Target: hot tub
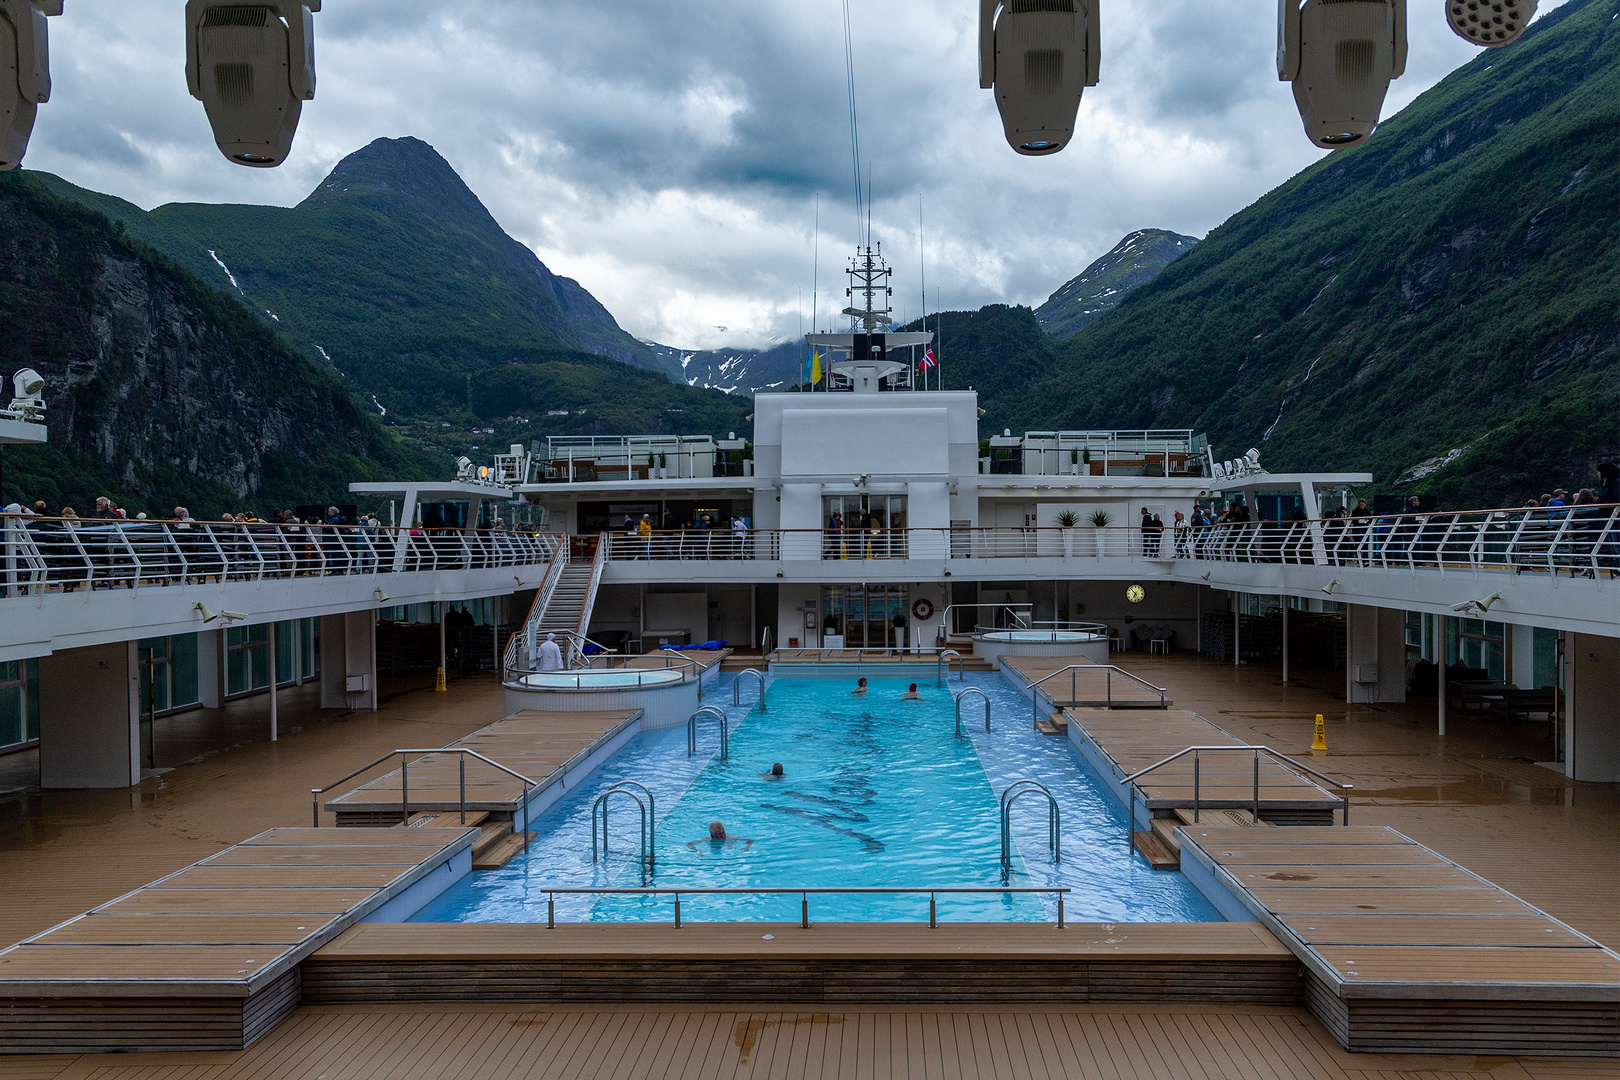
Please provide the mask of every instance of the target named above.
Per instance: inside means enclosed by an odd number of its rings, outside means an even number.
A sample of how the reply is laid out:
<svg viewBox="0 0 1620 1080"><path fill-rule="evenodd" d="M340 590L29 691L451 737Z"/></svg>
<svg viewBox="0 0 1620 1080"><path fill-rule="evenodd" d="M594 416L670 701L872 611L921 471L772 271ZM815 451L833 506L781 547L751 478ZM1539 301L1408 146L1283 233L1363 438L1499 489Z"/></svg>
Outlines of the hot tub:
<svg viewBox="0 0 1620 1080"><path fill-rule="evenodd" d="M610 670L595 670L587 669L537 673L522 676L517 682L522 688L551 690L562 689L576 689L593 690L613 688L639 688L682 681L691 674L683 669L650 669L622 668Z"/></svg>
<svg viewBox="0 0 1620 1080"><path fill-rule="evenodd" d="M547 712L609 712L642 709L641 730L681 725L700 703L700 671L692 664L680 666L650 667L583 668L560 671L516 674L503 684L507 714L526 709Z"/></svg>
<svg viewBox="0 0 1620 1080"><path fill-rule="evenodd" d="M1096 624L1088 627L1072 628L994 630L974 634L973 652L977 656L988 660L999 670L1001 656L1050 657L1073 657L1099 664L1108 664L1109 638L1106 625Z"/></svg>

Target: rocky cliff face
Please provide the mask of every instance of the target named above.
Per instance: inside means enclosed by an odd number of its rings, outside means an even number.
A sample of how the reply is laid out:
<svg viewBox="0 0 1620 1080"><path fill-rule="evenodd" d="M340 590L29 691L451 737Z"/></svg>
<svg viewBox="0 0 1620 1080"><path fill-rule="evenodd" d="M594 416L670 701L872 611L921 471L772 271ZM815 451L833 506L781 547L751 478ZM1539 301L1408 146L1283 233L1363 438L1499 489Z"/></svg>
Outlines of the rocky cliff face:
<svg viewBox="0 0 1620 1080"><path fill-rule="evenodd" d="M4 497L45 498L54 512L65 501L84 513L96 494L110 493L132 510L165 511L182 500L198 515L258 507L258 500L278 497L307 502L341 495L343 483L382 471L413 471L413 463L363 414L332 375L316 370L238 305L125 235L122 228L97 213L55 198L31 175L0 174L0 371L32 366L45 377L50 447L7 449Z"/></svg>
<svg viewBox="0 0 1620 1080"><path fill-rule="evenodd" d="M1117 305L1129 292L1150 282L1171 263L1191 251L1198 239L1160 229L1147 229L1134 232L1124 237L1115 247L1057 290L1035 312L1037 320L1047 332L1059 337L1067 337L1092 322Z"/></svg>

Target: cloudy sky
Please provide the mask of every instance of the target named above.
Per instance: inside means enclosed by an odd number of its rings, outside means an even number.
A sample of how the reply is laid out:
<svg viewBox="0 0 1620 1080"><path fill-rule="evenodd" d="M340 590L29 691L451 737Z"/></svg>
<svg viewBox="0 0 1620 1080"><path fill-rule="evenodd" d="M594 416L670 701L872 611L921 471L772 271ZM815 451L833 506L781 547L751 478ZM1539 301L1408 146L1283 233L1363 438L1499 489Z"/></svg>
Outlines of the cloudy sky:
<svg viewBox="0 0 1620 1080"><path fill-rule="evenodd" d="M68 0L66 14L50 21L54 97L41 109L26 164L149 208L170 201L298 203L341 157L377 137L413 135L434 144L503 224L556 272L579 279L636 336L686 348L761 344L797 335L811 308L816 202L820 197L820 322L843 301L840 268L856 237L841 0L330 0L316 17L318 96L306 105L291 159L276 171L231 166L215 150L202 108L185 90L182 0ZM872 174L874 235L897 266L895 314L911 318L920 312L918 202L921 195L929 307L970 308L997 301L1036 304L1131 230L1155 226L1200 236L1320 155L1306 140L1287 85L1276 81L1274 0L1101 0L1102 81L1084 94L1075 140L1056 158L1020 158L1005 144L991 93L977 88L974 0L854 0L851 6L861 153ZM1386 117L1475 53L1446 28L1441 0L1411 0L1409 70L1390 88Z"/></svg>

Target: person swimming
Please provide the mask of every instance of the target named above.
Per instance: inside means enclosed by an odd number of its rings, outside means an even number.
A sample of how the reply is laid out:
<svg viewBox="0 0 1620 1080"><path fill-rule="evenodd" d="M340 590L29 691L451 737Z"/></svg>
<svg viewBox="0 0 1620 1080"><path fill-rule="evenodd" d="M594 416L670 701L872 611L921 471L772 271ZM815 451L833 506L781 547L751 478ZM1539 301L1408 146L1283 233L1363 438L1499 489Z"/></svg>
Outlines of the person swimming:
<svg viewBox="0 0 1620 1080"><path fill-rule="evenodd" d="M863 696L867 693L868 687L868 681L866 677L860 677L857 683L857 687L851 692L851 696Z"/></svg>
<svg viewBox="0 0 1620 1080"><path fill-rule="evenodd" d="M902 700L907 700L920 701L924 699L918 692L916 683L910 683L907 692L900 696Z"/></svg>
<svg viewBox="0 0 1620 1080"><path fill-rule="evenodd" d="M774 763L769 771L761 774L764 778L772 780L780 780L785 779L784 766L780 763Z"/></svg>
<svg viewBox="0 0 1620 1080"><path fill-rule="evenodd" d="M745 852L750 849L754 841L750 838L735 837L727 833L722 822L717 820L710 823L707 838L690 842L686 845L689 849L700 850L699 844L707 843L711 851L718 852L723 848L729 847L737 843L743 843Z"/></svg>

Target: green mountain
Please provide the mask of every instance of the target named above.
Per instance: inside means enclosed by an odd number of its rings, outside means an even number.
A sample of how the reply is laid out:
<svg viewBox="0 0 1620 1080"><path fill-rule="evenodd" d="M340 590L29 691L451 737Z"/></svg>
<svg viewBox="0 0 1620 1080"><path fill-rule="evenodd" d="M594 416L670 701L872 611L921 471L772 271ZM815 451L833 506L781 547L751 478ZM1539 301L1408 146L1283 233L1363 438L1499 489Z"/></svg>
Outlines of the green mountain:
<svg viewBox="0 0 1620 1080"><path fill-rule="evenodd" d="M97 496L107 495L129 512L167 516L177 503L200 518L327 501L347 501L347 484L357 479L428 478L453 468L449 457L420 454L365 412L333 372L312 363L241 305L139 241L102 214L52 195L37 173L0 173L0 372L33 367L45 377L49 444L5 447L0 502L44 500L53 514L68 505L87 516Z"/></svg>
<svg viewBox="0 0 1620 1080"><path fill-rule="evenodd" d="M1167 266L1187 253L1198 242L1196 238L1158 229L1135 231L1123 238L1115 247L1057 290L1035 312L1036 319L1047 332L1059 337L1070 336L1116 306L1131 291L1151 281Z"/></svg>
<svg viewBox="0 0 1620 1080"><path fill-rule="evenodd" d="M215 286L236 294L311 357L325 357L364 396L374 395L395 414L428 414L465 406L467 376L501 365L541 363L586 352L676 376L653 351L617 326L611 315L578 282L552 274L527 247L508 236L447 162L425 141L381 138L343 159L304 201L293 208L247 205L167 204L147 213L122 200L82 190L57 178L40 174L53 190L123 222L131 235L151 245Z"/></svg>
<svg viewBox="0 0 1620 1080"><path fill-rule="evenodd" d="M1594 462L1620 455L1620 34L1620 0L1573 0L1539 20L1510 48L1484 51L1386 122L1361 148L1333 152L1232 218L1110 312L1063 341L1046 337L1026 310L1001 308L944 318L943 367L947 386L978 385L990 427L1191 427L1209 432L1217 453L1228 457L1255 445L1269 469L1371 469L1380 489L1435 493L1449 506L1521 503L1528 494L1592 483Z"/></svg>

